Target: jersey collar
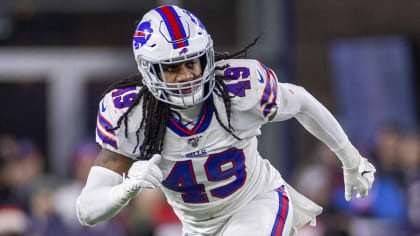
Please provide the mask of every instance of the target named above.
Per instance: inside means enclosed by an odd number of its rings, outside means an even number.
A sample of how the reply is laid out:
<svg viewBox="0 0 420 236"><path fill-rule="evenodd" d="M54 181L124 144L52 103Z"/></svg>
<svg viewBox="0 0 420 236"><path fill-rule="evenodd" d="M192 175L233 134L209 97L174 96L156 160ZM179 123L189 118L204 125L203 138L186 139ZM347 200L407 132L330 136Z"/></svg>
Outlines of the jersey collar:
<svg viewBox="0 0 420 236"><path fill-rule="evenodd" d="M196 124L192 129L189 129L184 125L176 118L174 116L170 115L169 120L169 128L174 132L180 136L183 137L191 136L200 133L204 132L209 126L212 119L213 113L213 96L210 96L202 107L201 111Z"/></svg>

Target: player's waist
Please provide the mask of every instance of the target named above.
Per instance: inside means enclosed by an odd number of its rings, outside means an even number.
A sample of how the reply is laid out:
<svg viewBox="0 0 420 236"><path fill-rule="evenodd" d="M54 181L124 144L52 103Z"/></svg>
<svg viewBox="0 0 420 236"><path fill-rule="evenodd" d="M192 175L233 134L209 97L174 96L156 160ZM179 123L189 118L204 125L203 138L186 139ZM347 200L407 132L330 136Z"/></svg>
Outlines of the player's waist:
<svg viewBox="0 0 420 236"><path fill-rule="evenodd" d="M281 185L283 180L275 169L275 173L271 174L271 171L267 171L266 169L271 167L260 163L258 170L255 170L247 173L247 178L245 183L232 194L223 198L219 195L213 196L216 192L212 191L206 191L206 195L208 196L208 202L203 202L194 204L190 203L185 203L184 199L179 198L175 195L170 196L172 192L166 192L168 201L173 207L178 216L182 216L184 221L194 224L200 224L200 222L218 221L218 219L223 220L233 214L239 209L249 203L258 194L275 188Z"/></svg>

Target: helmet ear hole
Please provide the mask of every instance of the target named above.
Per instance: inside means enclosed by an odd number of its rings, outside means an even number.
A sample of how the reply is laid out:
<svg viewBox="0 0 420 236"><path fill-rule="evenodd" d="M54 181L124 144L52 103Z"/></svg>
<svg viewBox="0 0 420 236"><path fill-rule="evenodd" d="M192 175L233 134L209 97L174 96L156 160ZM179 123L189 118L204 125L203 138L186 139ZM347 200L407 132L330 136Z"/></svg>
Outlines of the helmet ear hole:
<svg viewBox="0 0 420 236"><path fill-rule="evenodd" d="M160 71L159 65L157 64L153 64L154 71L153 72L151 68L150 71L150 72L154 73L155 72L158 74Z"/></svg>
<svg viewBox="0 0 420 236"><path fill-rule="evenodd" d="M207 65L207 58L205 53L204 55L203 55L200 57L199 58L201 66L201 71L204 72Z"/></svg>
<svg viewBox="0 0 420 236"><path fill-rule="evenodd" d="M162 81L163 81L161 77L161 70L159 64L154 64L152 65L154 70L153 72L151 67L150 70L150 72L153 73L155 73L158 78Z"/></svg>

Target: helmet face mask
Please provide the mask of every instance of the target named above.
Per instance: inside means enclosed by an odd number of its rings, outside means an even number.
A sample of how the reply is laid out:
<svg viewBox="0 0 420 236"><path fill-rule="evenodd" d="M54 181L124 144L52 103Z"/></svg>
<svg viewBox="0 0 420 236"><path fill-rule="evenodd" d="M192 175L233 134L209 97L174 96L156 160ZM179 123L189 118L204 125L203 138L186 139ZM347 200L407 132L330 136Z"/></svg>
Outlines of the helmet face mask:
<svg viewBox="0 0 420 236"><path fill-rule="evenodd" d="M138 25L133 40L133 49L138 68L143 77L143 81L155 98L166 103L181 107L189 107L200 103L206 100L211 94L215 84L214 73L214 58L213 43L211 38L202 24L193 14L176 6L163 6L147 12L141 21ZM163 67L172 64L183 63L196 58L200 59L201 69L201 75L193 80L188 82L170 83L166 80Z"/></svg>

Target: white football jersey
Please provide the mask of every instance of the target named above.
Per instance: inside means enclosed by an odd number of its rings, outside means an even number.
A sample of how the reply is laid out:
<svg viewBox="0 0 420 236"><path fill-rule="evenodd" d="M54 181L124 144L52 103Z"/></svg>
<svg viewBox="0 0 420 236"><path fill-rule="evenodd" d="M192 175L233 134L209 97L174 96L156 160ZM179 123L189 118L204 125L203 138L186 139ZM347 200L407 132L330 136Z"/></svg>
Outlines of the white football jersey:
<svg viewBox="0 0 420 236"><path fill-rule="evenodd" d="M159 166L163 174L162 189L175 212L183 223L185 232L205 234L214 234L226 221L230 216L260 193L274 189L284 184L279 172L266 160L261 157L257 150L257 140L256 136L260 134L260 127L271 119L278 120L289 118L288 114L282 114L279 108L281 92L285 90L278 81L274 72L256 60L240 59L217 61L218 66L229 64L229 68L223 71L230 94L235 95L231 100L231 122L235 133L242 140L237 140L220 125L216 118L215 108L223 124L228 125L223 99L214 93L203 105L200 113L193 127L189 127L179 122L178 117L171 115L163 146L162 159ZM141 87L134 87L125 89L116 89L107 94L100 103L97 122L97 142L104 148L134 159L139 155L136 132L142 118L142 107L141 103L133 109L128 118L128 132L126 138L124 122L119 129L107 132L107 128L115 127L119 118L129 107ZM140 132L140 146L143 140L143 136ZM183 110L178 110L182 115Z"/></svg>

